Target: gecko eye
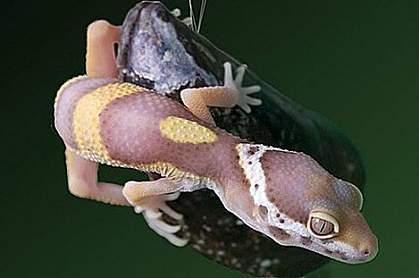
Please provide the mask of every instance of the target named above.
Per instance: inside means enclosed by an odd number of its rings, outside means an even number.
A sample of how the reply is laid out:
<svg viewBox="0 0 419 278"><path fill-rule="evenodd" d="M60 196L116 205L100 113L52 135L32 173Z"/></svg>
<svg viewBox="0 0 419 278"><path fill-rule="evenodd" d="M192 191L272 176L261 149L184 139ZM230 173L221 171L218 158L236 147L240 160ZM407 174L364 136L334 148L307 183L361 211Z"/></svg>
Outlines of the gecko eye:
<svg viewBox="0 0 419 278"><path fill-rule="evenodd" d="M334 217L329 214L322 212L315 211L310 213L309 219L307 225L307 227L311 234L316 237L322 239L326 239L331 238L337 235L339 231L339 225L337 221Z"/></svg>

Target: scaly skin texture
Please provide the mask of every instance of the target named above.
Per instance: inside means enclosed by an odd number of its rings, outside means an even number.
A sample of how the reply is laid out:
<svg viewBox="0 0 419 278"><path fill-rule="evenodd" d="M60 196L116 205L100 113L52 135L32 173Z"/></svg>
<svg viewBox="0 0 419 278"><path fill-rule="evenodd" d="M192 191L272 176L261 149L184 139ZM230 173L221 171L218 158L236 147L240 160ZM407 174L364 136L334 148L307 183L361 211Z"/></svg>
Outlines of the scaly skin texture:
<svg viewBox="0 0 419 278"><path fill-rule="evenodd" d="M83 158L105 164L159 173L172 172L172 178L178 178L189 177L199 179L205 177L223 185L227 178L223 173L231 173L234 177L244 179L243 173L239 166L235 146L242 140L232 136L221 129L209 126L194 116L181 105L167 98L159 96L152 92L129 83L112 83L95 88L85 85L92 80L86 77L68 81L68 85L64 85L56 101L56 126L67 147L74 150ZM101 85L100 78L94 78L94 82Z"/></svg>
<svg viewBox="0 0 419 278"><path fill-rule="evenodd" d="M79 77L65 83L58 93L55 106L55 125L66 146L84 159L114 166L131 168L161 175L182 184L177 191L190 191L205 187L214 190L226 208L250 227L270 237L281 245L299 246L347 263L361 263L373 259L377 252L377 240L359 211L362 205L362 196L355 186L332 176L310 157L304 154L266 146L251 144L197 118L179 103L168 98L129 83L120 83L108 78Z"/></svg>

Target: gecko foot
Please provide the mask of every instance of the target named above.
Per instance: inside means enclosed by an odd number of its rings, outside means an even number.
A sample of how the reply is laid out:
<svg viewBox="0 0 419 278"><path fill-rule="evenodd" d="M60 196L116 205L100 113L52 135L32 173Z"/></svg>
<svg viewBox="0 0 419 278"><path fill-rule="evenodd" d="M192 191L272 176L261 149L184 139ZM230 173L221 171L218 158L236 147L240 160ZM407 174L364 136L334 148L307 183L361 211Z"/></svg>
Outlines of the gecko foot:
<svg viewBox="0 0 419 278"><path fill-rule="evenodd" d="M243 109L246 113L250 113L251 109L250 105L257 106L262 104L261 100L248 95L261 91L261 87L257 85L246 87L242 87L242 83L247 66L243 65L239 66L236 71L236 76L237 77L233 78L232 69L231 63L225 61L224 66L224 86L230 89L236 93L236 99L237 97L236 105Z"/></svg>
<svg viewBox="0 0 419 278"><path fill-rule="evenodd" d="M146 197L141 200L141 204L135 206L134 209L136 213L142 213L145 220L151 229L161 236L165 238L170 242L176 246L181 247L185 246L188 241L177 236L174 234L181 229L181 225L172 225L165 222L162 217L163 213L164 213L175 220L179 221L179 220L183 219L183 215L175 211L166 204L167 201L171 201L176 200L181 193L177 192L169 194L149 197Z"/></svg>

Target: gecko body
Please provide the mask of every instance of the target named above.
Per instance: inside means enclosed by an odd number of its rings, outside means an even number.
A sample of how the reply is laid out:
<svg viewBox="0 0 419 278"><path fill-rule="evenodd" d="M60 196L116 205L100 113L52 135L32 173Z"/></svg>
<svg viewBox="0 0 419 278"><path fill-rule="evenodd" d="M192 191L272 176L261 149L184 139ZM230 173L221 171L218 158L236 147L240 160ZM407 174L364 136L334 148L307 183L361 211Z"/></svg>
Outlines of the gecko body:
<svg viewBox="0 0 419 278"><path fill-rule="evenodd" d="M196 183L207 185L214 181L221 184L225 182L226 178L223 174L231 173L238 177L239 163L231 163L237 154L233 147L243 140L232 136L220 129L206 126L204 122L193 115L183 106L169 99L163 98L144 88L128 83L119 83L115 80L104 78L90 78L81 76L69 81L59 92L56 103L56 126L66 145L83 158L112 166L136 169L142 171L153 172L174 179L188 179L192 184L185 183L183 190L190 191L194 189ZM228 170L223 173L222 169Z"/></svg>
<svg viewBox="0 0 419 278"><path fill-rule="evenodd" d="M335 178L310 157L305 154L257 144L251 144L220 129L196 116L179 103L141 87L127 83L119 83L115 79L83 76L67 81L58 92L55 105L55 125L68 150L84 160L160 174L162 179L151 182L128 182L123 189L123 195L130 204L146 212L146 220L153 229L176 245L185 244L173 234L178 230L158 221L160 216L158 209L176 218L181 217L165 206L167 193L197 190L204 187L214 190L226 208L250 227L268 236L281 245L299 246L347 263L359 263L371 260L377 254L377 240L359 210L362 205L362 195L356 187L348 182ZM70 162L69 181L73 169ZM111 196L117 187L112 187L112 192L105 196Z"/></svg>

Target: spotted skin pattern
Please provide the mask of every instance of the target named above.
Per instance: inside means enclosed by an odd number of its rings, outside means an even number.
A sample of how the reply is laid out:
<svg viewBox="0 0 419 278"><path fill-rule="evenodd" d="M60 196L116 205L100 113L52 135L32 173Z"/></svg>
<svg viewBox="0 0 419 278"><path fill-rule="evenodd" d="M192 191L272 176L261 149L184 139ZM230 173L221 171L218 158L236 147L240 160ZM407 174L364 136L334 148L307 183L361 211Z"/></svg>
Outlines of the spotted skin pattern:
<svg viewBox="0 0 419 278"><path fill-rule="evenodd" d="M170 117L170 116L160 122L160 129L162 136L171 140L178 143L190 143L194 144L211 143L216 142L217 138L216 134L211 130L200 125L195 122L184 119L177 117Z"/></svg>
<svg viewBox="0 0 419 278"><path fill-rule="evenodd" d="M281 245L298 246L347 263L361 263L373 259L377 252L377 240L359 210L362 204L362 197L352 184L335 178L310 157L304 154L266 146L249 143L199 119L179 103L141 87L107 78L77 77L64 84L57 95L55 106L55 125L66 146L86 160L158 174L180 182L182 186L177 191L191 191L205 187L214 190L226 209L241 219L245 224L271 238ZM314 214L317 221L328 221L336 225L337 232L326 239L314 231L310 222Z"/></svg>

